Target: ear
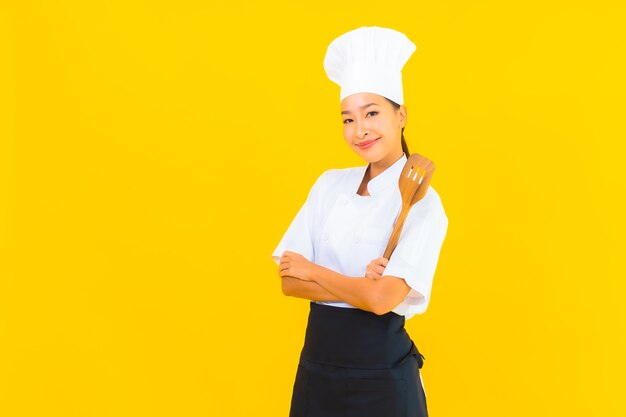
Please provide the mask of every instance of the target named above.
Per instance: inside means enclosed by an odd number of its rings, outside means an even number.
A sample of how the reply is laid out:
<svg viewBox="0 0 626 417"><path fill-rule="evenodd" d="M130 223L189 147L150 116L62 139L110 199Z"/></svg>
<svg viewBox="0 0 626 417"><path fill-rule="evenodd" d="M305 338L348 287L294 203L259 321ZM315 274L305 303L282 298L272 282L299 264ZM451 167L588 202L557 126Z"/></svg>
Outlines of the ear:
<svg viewBox="0 0 626 417"><path fill-rule="evenodd" d="M399 109L398 108L399 118L400 128L404 128L406 124L408 115L407 112L406 106L404 104L402 105L401 105Z"/></svg>

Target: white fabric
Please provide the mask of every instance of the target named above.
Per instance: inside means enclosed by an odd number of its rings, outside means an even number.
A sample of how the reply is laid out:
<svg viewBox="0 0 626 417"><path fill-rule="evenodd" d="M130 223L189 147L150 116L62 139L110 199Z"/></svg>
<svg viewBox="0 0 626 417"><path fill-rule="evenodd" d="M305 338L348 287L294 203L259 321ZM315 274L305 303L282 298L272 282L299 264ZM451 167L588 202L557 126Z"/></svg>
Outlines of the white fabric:
<svg viewBox="0 0 626 417"><path fill-rule="evenodd" d="M383 255L394 225L401 210L401 196L398 185L398 179L407 159L404 153L400 159L368 182L369 197L358 195L357 191L366 171L367 165L352 168L330 169L320 175L310 190L307 200L301 207L271 256L278 266L283 252L287 250L299 253L310 261L355 279L365 279L366 266L374 259ZM439 196L433 187L429 187L425 196L410 209L396 248L391 256L383 274L403 278L412 289L402 303L395 307L392 311L408 319L425 311L429 303L433 279L439 255L447 230L448 221ZM330 302L314 301L323 304L351 308L356 307L344 302Z"/></svg>
<svg viewBox="0 0 626 417"><path fill-rule="evenodd" d="M363 92L375 93L388 98L399 104L404 104L401 70L416 49L416 45L408 39L406 35L393 29L374 26L365 26L347 32L333 40L329 45L324 60L324 68L329 79L341 86L340 101L352 94Z"/></svg>

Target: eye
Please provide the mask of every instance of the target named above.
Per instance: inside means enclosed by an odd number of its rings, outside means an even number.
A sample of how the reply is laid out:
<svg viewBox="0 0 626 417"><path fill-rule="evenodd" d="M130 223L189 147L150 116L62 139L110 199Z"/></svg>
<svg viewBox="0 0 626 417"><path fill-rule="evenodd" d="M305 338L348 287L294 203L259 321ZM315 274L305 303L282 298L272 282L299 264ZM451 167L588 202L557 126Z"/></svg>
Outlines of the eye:
<svg viewBox="0 0 626 417"><path fill-rule="evenodd" d="M366 115L370 115L368 114L373 113L373 115L375 115L379 113L376 111L371 111L366 114ZM345 119L343 122L343 124L347 124L348 121L352 121L352 119Z"/></svg>

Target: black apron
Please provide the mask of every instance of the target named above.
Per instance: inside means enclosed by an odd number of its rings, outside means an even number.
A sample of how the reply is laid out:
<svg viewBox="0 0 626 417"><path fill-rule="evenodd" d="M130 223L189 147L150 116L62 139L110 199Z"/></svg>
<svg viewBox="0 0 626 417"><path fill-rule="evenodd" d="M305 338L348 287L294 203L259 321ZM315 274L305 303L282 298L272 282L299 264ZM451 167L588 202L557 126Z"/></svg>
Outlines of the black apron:
<svg viewBox="0 0 626 417"><path fill-rule="evenodd" d="M405 317L392 312L380 315L356 308L335 307L310 301L310 309L304 344L297 369L291 401L290 417L427 417L426 397L420 380L419 371L425 358L419 351L404 328Z"/></svg>

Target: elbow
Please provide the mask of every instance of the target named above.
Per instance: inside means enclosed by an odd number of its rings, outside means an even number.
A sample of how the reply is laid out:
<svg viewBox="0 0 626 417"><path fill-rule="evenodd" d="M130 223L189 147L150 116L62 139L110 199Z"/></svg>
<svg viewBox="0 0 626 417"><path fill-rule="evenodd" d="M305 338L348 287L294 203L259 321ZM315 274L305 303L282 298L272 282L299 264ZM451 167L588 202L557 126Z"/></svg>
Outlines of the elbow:
<svg viewBox="0 0 626 417"><path fill-rule="evenodd" d="M372 307L372 312L375 314L380 316L386 314L392 310L392 308L387 307L389 306L384 306L376 305Z"/></svg>
<svg viewBox="0 0 626 417"><path fill-rule="evenodd" d="M370 303L370 311L377 315L383 315L391 311L394 307L389 304L388 300L381 297L374 297Z"/></svg>
<svg viewBox="0 0 626 417"><path fill-rule="evenodd" d="M406 294L401 296L398 294L389 294L389 292L381 288L379 292L378 290L370 300L370 310L374 313L378 315L382 315L386 314L390 312L394 309L401 303L404 298Z"/></svg>
<svg viewBox="0 0 626 417"><path fill-rule="evenodd" d="M281 277L281 289L284 296L290 296L291 294L291 287L289 284L289 280Z"/></svg>
<svg viewBox="0 0 626 417"><path fill-rule="evenodd" d="M404 279L396 277L384 277L386 278L376 281L379 286L372 291L371 306L371 311L378 315L384 315L394 310L397 306L401 304L410 291L411 289L406 283Z"/></svg>

